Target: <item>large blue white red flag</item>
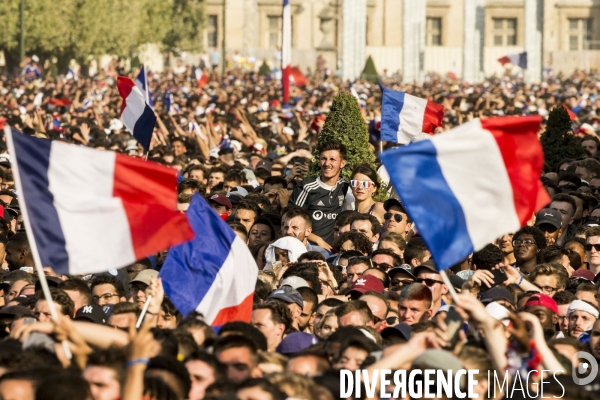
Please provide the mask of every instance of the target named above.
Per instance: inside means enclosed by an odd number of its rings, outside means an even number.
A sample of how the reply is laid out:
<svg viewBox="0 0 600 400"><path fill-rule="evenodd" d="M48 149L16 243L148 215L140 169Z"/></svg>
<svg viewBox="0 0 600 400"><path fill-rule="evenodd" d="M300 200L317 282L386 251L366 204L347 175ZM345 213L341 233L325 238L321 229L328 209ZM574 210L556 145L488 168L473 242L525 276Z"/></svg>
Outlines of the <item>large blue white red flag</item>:
<svg viewBox="0 0 600 400"><path fill-rule="evenodd" d="M153 102L149 90L149 84L147 76L147 71L144 64L142 66L135 81L135 86L139 88L140 90L145 96L146 103L153 109Z"/></svg>
<svg viewBox="0 0 600 400"><path fill-rule="evenodd" d="M289 0L283 0L282 25L282 44L281 48L282 64L281 66L282 72L283 103L286 104L289 100L290 75L291 71L291 62L292 38L291 40L292 31L291 10Z"/></svg>
<svg viewBox="0 0 600 400"><path fill-rule="evenodd" d="M132 133L134 137L144 148L148 152L151 140L156 121L156 117L152 109L147 102L144 95L130 78L119 76L117 83L119 93L123 100L120 113L121 119L124 124Z"/></svg>
<svg viewBox="0 0 600 400"><path fill-rule="evenodd" d="M382 99L381 140L403 144L407 144L411 142L422 133L433 133L436 127L442 126L442 122L444 115L444 108L442 105L405 93L382 87L383 94Z"/></svg>
<svg viewBox="0 0 600 400"><path fill-rule="evenodd" d="M185 216L177 211L177 171L160 165L112 152L98 150L24 135L6 126L5 131L27 234L33 250L41 265L51 267L59 274L73 275L95 273L123 267L154 253L192 238L193 232Z"/></svg>
<svg viewBox="0 0 600 400"><path fill-rule="evenodd" d="M527 52L523 52L523 53L514 54L510 54L502 57L498 60L503 66L508 63L510 63L523 69L527 69L528 60L527 59Z"/></svg>
<svg viewBox="0 0 600 400"><path fill-rule="evenodd" d="M247 246L220 217L205 200L198 195L194 195L187 213L188 219L196 235L193 240L172 248L167 256L160 273L166 293L180 312L185 316L194 311L203 315L207 323L214 327L220 326L227 322L237 320L249 322L253 305L253 298L258 272L258 268Z"/></svg>
<svg viewBox="0 0 600 400"><path fill-rule="evenodd" d="M543 152L537 136L541 121L539 116L526 117L509 117L474 120L431 139L383 152L380 156L403 203L431 252L438 269L446 269L465 259L469 254L482 248L496 238L508 232L513 232L524 226L534 213L551 201L540 180L544 162Z"/></svg>

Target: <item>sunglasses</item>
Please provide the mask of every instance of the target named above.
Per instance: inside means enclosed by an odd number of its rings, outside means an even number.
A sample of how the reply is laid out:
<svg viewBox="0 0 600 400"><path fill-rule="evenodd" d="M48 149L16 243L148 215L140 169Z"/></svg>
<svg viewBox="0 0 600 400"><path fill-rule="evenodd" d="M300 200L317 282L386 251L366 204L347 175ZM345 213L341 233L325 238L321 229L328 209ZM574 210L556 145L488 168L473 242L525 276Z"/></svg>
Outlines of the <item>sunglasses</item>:
<svg viewBox="0 0 600 400"><path fill-rule="evenodd" d="M429 287L431 287L435 285L436 283L443 284L444 284L444 282L438 280L426 278L417 278L415 281L415 282L422 283Z"/></svg>
<svg viewBox="0 0 600 400"><path fill-rule="evenodd" d="M590 189L592 193L594 193L598 191L599 189L600 191L600 187L589 186Z"/></svg>
<svg viewBox="0 0 600 400"><path fill-rule="evenodd" d="M530 246L536 243L534 241L530 239L526 239L524 240L513 240L512 245L513 243L513 247L517 247L522 245L525 246Z"/></svg>
<svg viewBox="0 0 600 400"><path fill-rule="evenodd" d="M591 251L593 247L597 252L600 252L600 244L585 244L585 250L587 251Z"/></svg>
<svg viewBox="0 0 600 400"><path fill-rule="evenodd" d="M410 279L395 279L391 281L391 286L404 286L412 284L414 281Z"/></svg>
<svg viewBox="0 0 600 400"><path fill-rule="evenodd" d="M351 181L351 186L352 188L356 188L360 187L368 189L374 186L375 185L372 181L352 180Z"/></svg>
<svg viewBox="0 0 600 400"><path fill-rule="evenodd" d="M395 316L390 316L392 317L388 317L384 320L386 320L386 324L389 326L393 326L397 324L399 320L399 318Z"/></svg>
<svg viewBox="0 0 600 400"><path fill-rule="evenodd" d="M392 268L393 268L393 266L387 263L380 263L372 262L373 266L376 268L382 269L383 271L387 271Z"/></svg>
<svg viewBox="0 0 600 400"><path fill-rule="evenodd" d="M544 232L549 233L554 233L559 229L554 226L549 224L542 224L538 226L537 227Z"/></svg>
<svg viewBox="0 0 600 400"><path fill-rule="evenodd" d="M393 217L396 222L398 223L402 221L402 215L400 214L395 214L388 212L384 214L384 220L387 220Z"/></svg>

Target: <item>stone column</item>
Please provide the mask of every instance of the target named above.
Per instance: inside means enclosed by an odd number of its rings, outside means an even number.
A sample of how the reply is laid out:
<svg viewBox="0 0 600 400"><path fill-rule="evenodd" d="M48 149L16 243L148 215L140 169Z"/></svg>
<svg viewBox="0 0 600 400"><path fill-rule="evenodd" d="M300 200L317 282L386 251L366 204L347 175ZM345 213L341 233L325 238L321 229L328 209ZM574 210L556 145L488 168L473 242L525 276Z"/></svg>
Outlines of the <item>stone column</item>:
<svg viewBox="0 0 600 400"><path fill-rule="evenodd" d="M468 82L481 82L484 76L483 71L483 60L485 0L464 0L464 24L463 57L463 64L462 79Z"/></svg>
<svg viewBox="0 0 600 400"><path fill-rule="evenodd" d="M542 78L542 55L543 9L543 0L525 0L524 9L524 49L527 53L528 61L528 68L524 72L525 82L532 83L541 82Z"/></svg>
<svg viewBox="0 0 600 400"><path fill-rule="evenodd" d="M366 30L367 8L367 0L343 0L342 9L342 46L341 50L342 66L342 76L344 80L354 80L359 77L366 61Z"/></svg>
<svg viewBox="0 0 600 400"><path fill-rule="evenodd" d="M403 20L403 63L402 74L404 83L413 81L422 82L424 78L424 62L425 40L426 18L426 1L422 0L403 0L403 12L402 16Z"/></svg>

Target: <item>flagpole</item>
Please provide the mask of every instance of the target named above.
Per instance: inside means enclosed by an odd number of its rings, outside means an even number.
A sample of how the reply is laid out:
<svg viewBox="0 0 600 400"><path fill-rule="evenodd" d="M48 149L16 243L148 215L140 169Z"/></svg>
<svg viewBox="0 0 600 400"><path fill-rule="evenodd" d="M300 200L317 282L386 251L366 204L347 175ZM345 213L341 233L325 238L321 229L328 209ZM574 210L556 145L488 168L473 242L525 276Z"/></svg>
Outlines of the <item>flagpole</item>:
<svg viewBox="0 0 600 400"><path fill-rule="evenodd" d="M18 192L21 196L19 200L23 217L23 222L25 226L28 239L35 266L39 279L43 294L47 303L53 320L58 323L59 319L55 304L52 298L39 254L36 242L28 216L28 212L23 195L23 190L20 179L19 168L16 154L12 137L12 132L10 127L6 124L4 131L10 155L13 157L11 165L15 182ZM72 359L72 354L66 340L62 340L62 344L65 354L68 359Z"/></svg>
<svg viewBox="0 0 600 400"><path fill-rule="evenodd" d="M136 329L139 329L143 321L149 307L150 302L152 299L152 295L148 295L148 296L136 324Z"/></svg>
<svg viewBox="0 0 600 400"><path fill-rule="evenodd" d="M449 293L450 293L452 298L455 303L455 304L459 302L458 295L451 283L444 269L439 272L442 279L448 288Z"/></svg>
<svg viewBox="0 0 600 400"><path fill-rule="evenodd" d="M144 63L142 65L144 72L145 90L145 99L148 105L150 106L149 95L149 83L147 75L147 70Z"/></svg>

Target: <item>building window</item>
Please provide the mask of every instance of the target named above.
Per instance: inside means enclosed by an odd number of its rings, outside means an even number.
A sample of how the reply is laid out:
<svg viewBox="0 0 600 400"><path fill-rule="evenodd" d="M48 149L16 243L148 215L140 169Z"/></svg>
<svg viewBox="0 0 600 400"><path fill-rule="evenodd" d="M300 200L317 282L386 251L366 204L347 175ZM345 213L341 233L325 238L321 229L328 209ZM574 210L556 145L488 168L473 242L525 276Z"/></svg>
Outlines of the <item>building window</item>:
<svg viewBox="0 0 600 400"><path fill-rule="evenodd" d="M268 46L272 48L277 48L281 46L281 42L282 22L282 16L268 16Z"/></svg>
<svg viewBox="0 0 600 400"><path fill-rule="evenodd" d="M493 18L493 30L494 46L513 46L517 45L517 18Z"/></svg>
<svg viewBox="0 0 600 400"><path fill-rule="evenodd" d="M582 18L574 18L568 20L569 24L569 50L580 50L593 48L592 43L592 19L590 18L586 19Z"/></svg>
<svg viewBox="0 0 600 400"><path fill-rule="evenodd" d="M426 22L426 46L442 46L442 18L427 17Z"/></svg>
<svg viewBox="0 0 600 400"><path fill-rule="evenodd" d="M218 47L218 15L208 15L207 22L207 43L208 47Z"/></svg>

